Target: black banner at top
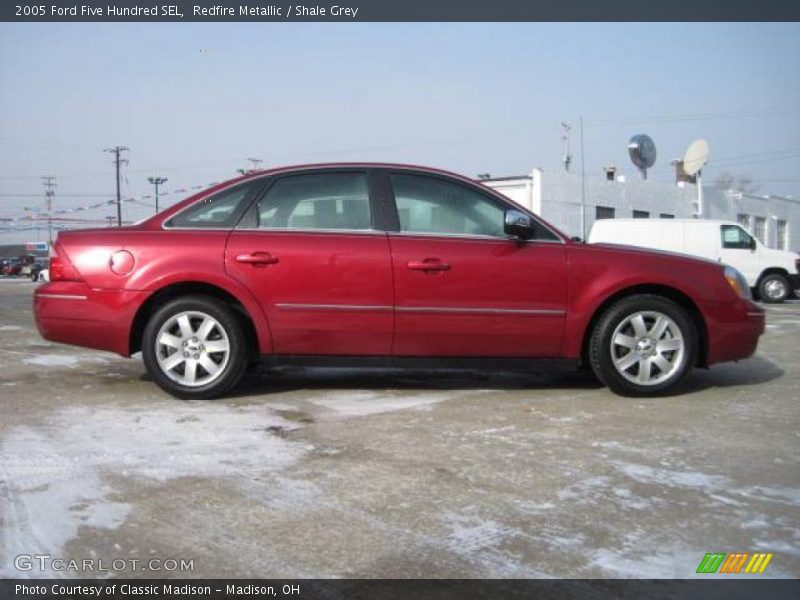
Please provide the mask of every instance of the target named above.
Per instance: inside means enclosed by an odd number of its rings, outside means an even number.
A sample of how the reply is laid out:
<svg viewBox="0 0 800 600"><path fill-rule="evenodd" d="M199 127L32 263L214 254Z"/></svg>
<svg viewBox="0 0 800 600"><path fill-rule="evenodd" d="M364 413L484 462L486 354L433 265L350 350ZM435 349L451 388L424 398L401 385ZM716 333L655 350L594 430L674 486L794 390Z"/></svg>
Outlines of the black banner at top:
<svg viewBox="0 0 800 600"><path fill-rule="evenodd" d="M299 0L10 0L0 3L0 20L11 22L155 22L159 21L186 22L284 22L301 21L329 22L446 22L581 21L730 21L800 21L800 2L796 0L461 0L318 0L307 2Z"/></svg>

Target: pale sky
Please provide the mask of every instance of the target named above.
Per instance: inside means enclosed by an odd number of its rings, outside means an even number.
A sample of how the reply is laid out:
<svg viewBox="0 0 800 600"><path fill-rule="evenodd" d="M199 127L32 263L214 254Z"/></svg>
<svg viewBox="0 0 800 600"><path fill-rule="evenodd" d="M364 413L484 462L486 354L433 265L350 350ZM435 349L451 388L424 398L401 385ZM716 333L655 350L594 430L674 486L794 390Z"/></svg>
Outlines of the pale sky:
<svg viewBox="0 0 800 600"><path fill-rule="evenodd" d="M17 217L44 204L40 175L57 175L55 208L82 207L114 197L114 170L105 148L116 144L130 146L122 195L136 197L153 192L147 176L167 176L166 191L228 179L252 157L263 159L265 166L326 161L367 160L406 162L441 167L473 176L486 172L499 176L527 173L534 167L561 169L560 122L572 123L573 171L580 169L578 122L584 116L586 174L600 176L604 165L613 164L630 177L636 173L627 156L627 141L634 133L647 133L655 140L659 158L649 177L665 181L673 179L669 159L680 157L691 141L702 136L710 142L711 158L704 175L709 184L722 170L755 178L760 192L800 197L800 24L782 24L472 24L276 23L210 24L25 24L1 23L0 28L0 218ZM0 220L0 243L35 240L36 233ZM153 211L145 205L128 203L124 218L137 221ZM82 218L100 219L115 213L111 206L77 214ZM179 192L162 197L162 208L186 195Z"/></svg>

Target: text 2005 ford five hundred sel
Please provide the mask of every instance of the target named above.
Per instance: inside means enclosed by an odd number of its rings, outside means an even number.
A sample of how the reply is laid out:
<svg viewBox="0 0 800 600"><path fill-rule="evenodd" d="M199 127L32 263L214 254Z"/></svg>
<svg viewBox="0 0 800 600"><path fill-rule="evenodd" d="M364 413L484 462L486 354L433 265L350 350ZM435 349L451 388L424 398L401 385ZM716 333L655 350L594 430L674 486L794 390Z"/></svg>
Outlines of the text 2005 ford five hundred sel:
<svg viewBox="0 0 800 600"><path fill-rule="evenodd" d="M50 265L50 281L35 290L35 319L42 336L50 340L111 351L127 357L141 350L148 372L160 387L181 398L215 398L234 388L249 365L260 358L276 364L547 368L588 366L615 392L627 395L658 395L674 390L692 368L751 356L764 329L764 312L750 301L747 284L736 270L717 263L611 245L587 245L571 241L553 227L496 192L464 177L428 168L383 164L331 164L280 168L256 173L218 185L134 226L59 233Z"/></svg>

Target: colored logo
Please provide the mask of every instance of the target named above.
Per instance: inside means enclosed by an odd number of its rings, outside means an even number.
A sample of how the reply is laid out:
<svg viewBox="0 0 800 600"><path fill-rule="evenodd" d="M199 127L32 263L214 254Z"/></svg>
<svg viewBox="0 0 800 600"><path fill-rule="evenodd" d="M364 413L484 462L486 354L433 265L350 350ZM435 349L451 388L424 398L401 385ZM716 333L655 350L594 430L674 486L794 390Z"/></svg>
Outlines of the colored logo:
<svg viewBox="0 0 800 600"><path fill-rule="evenodd" d="M760 574L764 572L767 566L773 557L773 553L743 553L706 553L697 568L696 572L702 574L712 574L716 573L725 574L737 574L741 573L752 574Z"/></svg>

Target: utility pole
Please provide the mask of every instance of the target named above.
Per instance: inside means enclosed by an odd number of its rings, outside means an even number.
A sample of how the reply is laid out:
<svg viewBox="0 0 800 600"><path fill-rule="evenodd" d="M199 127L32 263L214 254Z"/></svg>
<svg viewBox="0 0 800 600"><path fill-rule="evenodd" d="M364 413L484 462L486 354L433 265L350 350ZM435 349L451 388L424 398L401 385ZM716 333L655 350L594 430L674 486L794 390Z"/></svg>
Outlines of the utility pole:
<svg viewBox="0 0 800 600"><path fill-rule="evenodd" d="M242 168L236 170L241 175L246 175L254 172L258 170L258 166L264 162L262 159L254 158L245 159L251 163L251 169L244 169Z"/></svg>
<svg viewBox="0 0 800 600"><path fill-rule="evenodd" d="M159 211L159 185L160 185L168 181L168 178L164 177L148 177L148 182L154 186L155 190L155 209L156 215Z"/></svg>
<svg viewBox="0 0 800 600"><path fill-rule="evenodd" d="M586 217L586 189L585 172L584 149L584 120L582 116L580 118L580 141L581 175L581 237L584 242L586 239L586 229L585 225Z"/></svg>
<svg viewBox="0 0 800 600"><path fill-rule="evenodd" d="M113 153L115 157L114 161L116 168L116 191L117 223L121 228L122 222L121 202L120 179L120 163L128 163L127 159L121 159L120 154L125 151L129 151L129 148L124 146L114 146L116 147L104 149L105 152Z"/></svg>
<svg viewBox="0 0 800 600"><path fill-rule="evenodd" d="M54 189L57 185L55 182L56 177L51 175L41 177L42 183L45 189L45 195L48 226L48 247L52 246L52 203L54 195ZM37 232L38 230L38 222L37 224Z"/></svg>
<svg viewBox="0 0 800 600"><path fill-rule="evenodd" d="M562 160L564 166L565 172L569 172L571 161L572 163L572 156L570 150L570 134L572 126L565 122L561 122L562 134L561 138L564 143L564 152Z"/></svg>

